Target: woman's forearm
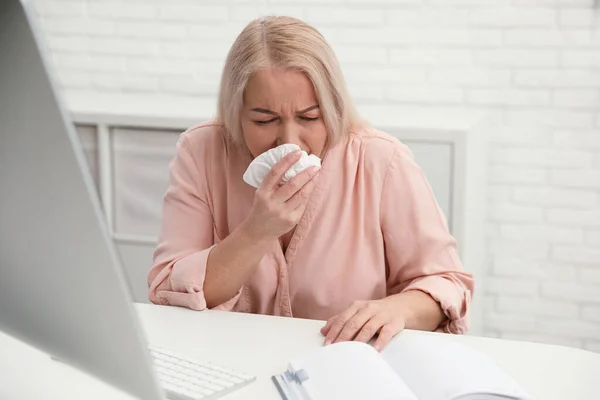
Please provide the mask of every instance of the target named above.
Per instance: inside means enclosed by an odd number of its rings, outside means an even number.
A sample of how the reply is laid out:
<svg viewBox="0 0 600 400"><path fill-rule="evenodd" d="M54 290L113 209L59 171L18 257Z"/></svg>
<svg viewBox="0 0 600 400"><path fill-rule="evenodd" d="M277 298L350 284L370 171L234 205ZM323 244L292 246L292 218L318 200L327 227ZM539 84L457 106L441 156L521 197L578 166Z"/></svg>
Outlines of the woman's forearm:
<svg viewBox="0 0 600 400"><path fill-rule="evenodd" d="M398 303L399 311L403 313L405 317L405 328L410 329L428 331L432 331L436 330L446 317L439 304L429 295L419 290L410 290L389 297Z"/></svg>
<svg viewBox="0 0 600 400"><path fill-rule="evenodd" d="M247 280L273 242L270 238L259 238L253 234L252 226L245 221L221 242L214 247L208 256L204 286L204 294L208 308L210 308L225 302L233 297Z"/></svg>

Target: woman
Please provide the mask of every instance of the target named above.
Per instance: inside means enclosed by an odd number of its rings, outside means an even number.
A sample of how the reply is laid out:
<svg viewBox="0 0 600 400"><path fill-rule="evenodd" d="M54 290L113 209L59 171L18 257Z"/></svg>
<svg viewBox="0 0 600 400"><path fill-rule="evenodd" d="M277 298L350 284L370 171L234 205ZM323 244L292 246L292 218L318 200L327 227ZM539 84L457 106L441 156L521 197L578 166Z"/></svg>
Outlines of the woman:
<svg viewBox="0 0 600 400"><path fill-rule="evenodd" d="M377 336L374 346L380 350L402 328L465 333L473 284L472 276L462 270L454 241L424 175L405 146L393 138L360 122L352 106L336 56L317 30L297 19L286 17L266 17L251 22L236 39L227 58L221 81L216 121L191 128L182 134L171 167L170 185L165 196L161 233L149 277L149 298L153 303L182 306L197 310L205 308L328 320L322 331L326 344L346 340L368 341ZM293 152L278 163L257 190L241 179L252 158L283 143L293 143L322 159L322 167L305 170L280 187L281 176L301 157Z"/></svg>

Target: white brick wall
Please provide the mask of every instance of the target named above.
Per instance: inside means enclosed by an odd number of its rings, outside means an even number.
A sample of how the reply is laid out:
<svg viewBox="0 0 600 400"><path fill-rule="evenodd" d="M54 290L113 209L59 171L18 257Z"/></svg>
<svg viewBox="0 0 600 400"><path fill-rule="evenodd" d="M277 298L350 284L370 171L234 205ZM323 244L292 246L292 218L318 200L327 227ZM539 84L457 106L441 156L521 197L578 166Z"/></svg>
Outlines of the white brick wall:
<svg viewBox="0 0 600 400"><path fill-rule="evenodd" d="M486 335L570 345L600 352L600 13L592 8L593 0L264 0L171 0L132 1L34 0L62 87L89 91L155 93L215 98L223 60L236 35L250 19L263 14L285 14L303 18L318 27L336 50L357 107L392 107L415 106L433 110L488 111L498 123L486 129L490 144L489 173L486 279L483 292L475 294L486 310L484 325Z"/></svg>

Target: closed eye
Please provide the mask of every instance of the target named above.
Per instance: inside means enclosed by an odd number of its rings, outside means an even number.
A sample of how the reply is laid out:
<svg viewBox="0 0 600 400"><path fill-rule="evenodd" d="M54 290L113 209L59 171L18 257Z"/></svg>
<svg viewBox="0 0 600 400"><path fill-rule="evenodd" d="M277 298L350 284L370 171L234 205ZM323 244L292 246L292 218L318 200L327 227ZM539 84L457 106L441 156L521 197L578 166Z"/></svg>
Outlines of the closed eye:
<svg viewBox="0 0 600 400"><path fill-rule="evenodd" d="M270 123L276 120L278 118L272 118L272 119L264 121L253 121L257 124L260 125L265 125Z"/></svg>
<svg viewBox="0 0 600 400"><path fill-rule="evenodd" d="M306 121L315 121L319 119L319 117L312 117L300 116L299 118Z"/></svg>

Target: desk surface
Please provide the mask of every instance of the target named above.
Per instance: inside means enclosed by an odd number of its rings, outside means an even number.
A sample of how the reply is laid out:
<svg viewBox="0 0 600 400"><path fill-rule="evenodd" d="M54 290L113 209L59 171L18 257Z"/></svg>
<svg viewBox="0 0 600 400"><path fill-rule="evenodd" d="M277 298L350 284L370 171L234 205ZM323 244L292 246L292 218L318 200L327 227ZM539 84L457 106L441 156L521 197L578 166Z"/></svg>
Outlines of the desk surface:
<svg viewBox="0 0 600 400"><path fill-rule="evenodd" d="M321 346L323 339L318 331L324 322L306 320L211 311L197 312L185 309L144 304L136 304L137 309L150 343L196 358L219 363L256 375L256 382L224 398L225 400L248 399L280 399L270 379L271 375L283 371L290 359ZM536 398L546 400L571 398L581 400L598 398L596 381L600 375L600 354L560 346L465 336L449 336L452 338L488 354ZM3 381L0 387L0 399L98 399L131 400L131 398L83 373L51 360L48 356L5 335L0 333L0 375ZM406 331L398 335L433 334L413 331Z"/></svg>

